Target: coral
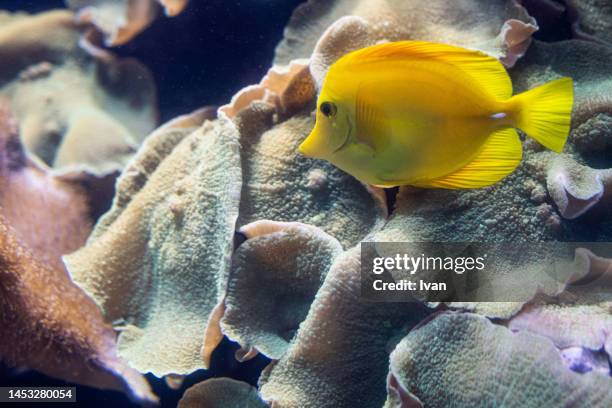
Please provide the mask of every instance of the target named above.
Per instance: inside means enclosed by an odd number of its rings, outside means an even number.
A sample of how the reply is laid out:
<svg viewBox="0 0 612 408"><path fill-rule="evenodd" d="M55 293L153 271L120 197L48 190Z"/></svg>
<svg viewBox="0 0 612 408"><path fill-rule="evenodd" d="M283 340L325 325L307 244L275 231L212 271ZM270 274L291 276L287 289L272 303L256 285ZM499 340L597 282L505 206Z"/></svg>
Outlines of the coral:
<svg viewBox="0 0 612 408"><path fill-rule="evenodd" d="M219 117L232 117L238 127L241 137L241 157L243 180L237 228L262 220L274 220L280 222L300 222L314 225L337 239L343 245L354 245L372 230L381 226L386 215L385 202L379 191L367 188L346 174L327 163L323 163L302 157L297 152L297 147L312 126L312 119L305 110L313 105L314 89L309 72L299 63L292 63L286 68L272 68L265 79L258 85L239 92L230 105L220 108ZM220 301L211 313L205 336L203 356L207 367L212 351L222 339L219 322L224 312L224 302ZM284 120L289 113L294 113L290 119Z"/></svg>
<svg viewBox="0 0 612 408"><path fill-rule="evenodd" d="M297 407L303 408L318 407L330 407L381 406L384 401L384 380L387 369L387 357L395 343L394 339L419 322L428 312L425 308L415 303L368 302L361 298L360 271L360 248L356 246L336 258L305 319L286 353L277 363L273 363L265 370L260 379L260 394L264 400L278 408Z"/></svg>
<svg viewBox="0 0 612 408"><path fill-rule="evenodd" d="M297 221L316 226L333 236L344 246L348 247L357 243L372 230L381 224L386 214L381 202L375 199L363 185L345 173L328 163L305 158L297 152L297 147L307 135L314 123L308 112L303 111L280 123L273 124L274 109L262 103L256 103L239 114L235 119L241 134L242 150L242 165L244 177L239 216L237 223L239 227L261 219L280 221ZM313 173L318 181L313 184Z"/></svg>
<svg viewBox="0 0 612 408"><path fill-rule="evenodd" d="M306 135L313 121L303 107L312 103L313 92L304 92L312 83L301 78L286 89L291 89L292 108L301 111L284 122L276 107L256 99L241 109L235 109L233 122L222 112L219 119L186 136L182 129L166 136L164 131L149 139L119 180L117 196L110 212L101 219L85 248L66 258L69 269L77 282L101 305L108 321L122 318L127 322L119 338L120 353L137 369L161 375L172 373L184 374L208 365L211 353L221 339L219 321L223 315L229 253L234 229L262 219L303 222L317 226L346 245L354 245L375 227L381 225L386 214L379 197L373 195L361 184L327 163L320 163L298 156L296 147ZM181 325L180 337L175 329L168 330L170 323Z"/></svg>
<svg viewBox="0 0 612 408"><path fill-rule="evenodd" d="M246 87L234 95L230 103L220 107L219 113L233 118L241 111L247 108L252 102L257 101L263 102L275 108L279 114L286 116L303 106L304 102L315 96L315 88L308 70L308 65L306 61L292 61L286 66L273 66L264 77L259 84Z"/></svg>
<svg viewBox="0 0 612 408"><path fill-rule="evenodd" d="M570 268L577 273L563 292L554 298L539 295L527 304L505 324L513 331L526 331L550 339L557 348L562 351L562 356L567 366L575 371L581 372L596 371L601 373L610 374L610 367L608 361L612 361L612 338L608 335L612 329L611 305L609 293L612 282L612 259L596 256L592 251L579 247L576 251L575 265ZM607 242L593 248L610 254Z"/></svg>
<svg viewBox="0 0 612 408"><path fill-rule="evenodd" d="M602 222L594 226L579 217L578 222L566 220L548 180L559 160L588 163L579 149L606 149L609 132L607 113L610 106L607 101L608 75L610 65L609 50L595 44L571 41L552 45L537 43L512 72L518 92L557 77L569 75L577 79L574 125L565 155L559 156L547 152L532 142L525 143L525 159L517 171L497 185L482 190L456 191L422 190L407 187L400 189L394 213L382 229L374 228L367 241L448 242L538 242L572 240L588 225L590 236L604 241L610 232ZM377 378L382 378L380 363L386 354L384 345L392 343L394 338L428 313L415 304L366 304L360 298L358 249L351 249L335 260L306 317L284 355L264 372L260 380L262 398L280 407L329 406L377 406ZM574 386L590 387L580 394L588 398L592 386L596 391L599 379L583 378L565 368L566 363L575 369L603 371L602 358L596 351L606 327L594 316L583 324L594 328L592 352L586 341L561 344L565 364L557 350L544 339L523 333L518 348L528 350L532 347L545 350L553 361L542 369L541 378L559 378L560 383L548 383L546 395L563 399ZM521 311L525 302L480 302L450 306L471 309L487 316L509 318ZM406 375L421 371L435 379L445 364L427 365L428 352L445 350L444 342L432 349L430 341L446 334L444 326L437 333L428 325L430 332L423 336L423 361L418 361L419 370L411 370ZM497 269L509 282L530 283L530 296L536 293L538 282L534 281L529 266L515 271L516 260L501 259ZM424 390L428 392L425 406L444 406L443 402L431 403L437 395L454 400L462 395L462 387L452 387L452 375L448 387L423 384ZM403 397L408 407L421 402L405 394L397 383L391 385L399 394L389 398ZM581 265L579 256L572 280L584 277L589 271L588 265ZM505 328L493 326L482 317L473 317L481 325L488 325L486 331L505 331L505 336L512 336ZM501 347L495 356L472 358L474 363L496 361L506 355ZM533 253L524 260L526 266L543 262L539 253ZM520 366L521 351L513 354L518 370L531 370L531 363ZM539 389L530 394L532 406L540 406ZM309 183L318 184L321 176L316 172L309 177ZM357 42L359 37L357 29L347 39ZM478 393L466 394L466 398L481 396L479 386ZM598 141L585 143L583 134ZM346 18L345 22L360 24L358 19ZM473 379L472 384L479 384L480 379ZM417 320L410 325L409 317ZM509 372L515 378L517 372Z"/></svg>
<svg viewBox="0 0 612 408"><path fill-rule="evenodd" d="M310 309L309 313L286 352L278 362L269 367L261 379L263 398L281 407L301 406L352 406L366 402L374 404L381 398L381 390L376 388L376 376L382 378L380 361L384 360L388 344L392 344L395 336L411 325L405 320L410 316L418 322L427 312L412 305L369 304L359 301L359 272L358 249L353 249L337 259ZM249 238L274 234L278 226L267 222L246 226L243 231ZM375 239L385 241L404 229L394 227L394 223L390 222L383 231L375 235ZM333 374L339 371L347 374L345 378L359 378L360 382L348 384ZM351 350L350 359L343 356L345 350ZM310 179L319 180L320 174L311 175ZM267 247L262 243L261 252ZM242 252L240 246L236 256ZM350 322L361 322L357 326ZM320 344L327 344L323 350ZM249 282L239 282L247 286ZM270 260L279 258L271 256ZM356 344L355 339L361 339Z"/></svg>
<svg viewBox="0 0 612 408"><path fill-rule="evenodd" d="M470 314L452 314L447 313L438 316L408 334L390 355L389 396L385 407L426 406L478 407L494 405L512 407L570 406L575 407L606 407L612 404L612 379L595 373L577 374L564 367L560 354L548 340L525 332L514 334L507 329L493 324L483 317Z"/></svg>
<svg viewBox="0 0 612 408"><path fill-rule="evenodd" d="M526 331L548 338L560 349L578 349L582 352L603 353L605 361L612 360L612 325L611 306L609 301L589 304L574 304L570 303L552 304L531 304L527 306L516 316L512 318L508 324L509 328L515 331ZM606 365L606 373L610 373L610 367ZM591 371L586 368L582 371Z"/></svg>
<svg viewBox="0 0 612 408"><path fill-rule="evenodd" d="M0 359L10 365L27 367L64 380L106 389L122 390L136 401L144 403L156 400L144 378L118 358L115 343L115 333L106 325L98 308L81 290L72 283L60 260L62 254L76 249L84 243L92 224L86 194L77 182L64 180L31 162L23 150L17 132L17 125L10 116L4 102L0 102L0 338Z"/></svg>
<svg viewBox="0 0 612 408"><path fill-rule="evenodd" d="M188 4L188 0L157 0L164 8L165 14L169 16L175 16L182 12Z"/></svg>
<svg viewBox="0 0 612 408"><path fill-rule="evenodd" d="M603 149L604 158L609 137L609 122L605 119L612 105L608 103L610 84L608 73L612 63L612 55L609 49L596 44L579 41L569 41L555 44L534 43L527 54L511 72L517 92L561 76L570 76L576 79L576 103L573 120L573 127L564 154L558 155L544 150L534 142L528 140L524 145L524 159L515 172L496 185L483 189L463 191L424 190L407 187L400 189L394 213L378 239L385 241L434 242L500 242L593 241L610 239L610 230L602 220L607 214L599 212L595 220L578 217L592 207L603 206L598 200L610 196L605 191L610 182L610 170L590 168L592 150ZM523 302L469 304L488 316L509 317L519 311ZM508 269L510 264L516 266L516 262L500 263L495 279L499 280L506 270L510 281L522 282L521 275L535 287L538 282L529 278L529 268ZM585 148L584 134L589 135L589 147ZM600 63L591 64L595 57ZM534 259L537 265L542 259Z"/></svg>
<svg viewBox="0 0 612 408"><path fill-rule="evenodd" d="M241 344L235 358L243 362L260 352L273 360L260 377L260 396L274 407L324 407L383 406L391 350L387 406L481 406L482 394L512 406L609 403L609 358L610 306L583 287L567 287L566 281L543 282L533 277L535 265L560 258L556 252L543 256L536 250L538 242L611 239L606 202L612 177L609 157L612 114L610 73L612 50L598 43L571 41L547 45L530 39L538 24L513 0L465 0L450 2L311 0L297 9L277 50L276 62L260 83L243 89L216 112L211 107L180 117L154 131L128 163L152 123L147 75L134 92L127 76L141 72L135 65L126 65L95 46L95 34L74 22L69 12L35 16L0 16L10 23L0 30L0 56L14 62L0 69L0 91L9 96L20 117L27 144L43 161L62 169L84 164L102 174L124 167L111 210L99 220L85 247L63 259L71 275L94 302L72 287L75 301L86 306L72 312L100 333L96 343L75 346L77 350L102 350L96 368L106 366L109 378L90 382L124 390L141 399L151 399L138 374L127 369L115 354L112 332L102 321L112 322L118 334L119 355L137 370L165 377L170 386L179 388L184 374L210 366L212 354L225 335ZM296 148L313 127L316 92L329 66L342 55L362 46L403 39L441 41L482 50L501 59L510 68L516 93L564 75L576 81L576 99L571 137L563 154L550 153L529 138L524 144L524 160L516 171L497 185L478 190L458 191L400 188L390 220L382 191L364 185L328 163L299 156ZM361 296L360 243L364 241L533 243L534 251L521 254L520 259L499 257L493 261L499 286L526 291L523 301L439 304L368 302ZM107 35L107 44L124 43L154 19L153 1L71 0L81 22L94 23ZM187 391L179 406L265 406L252 386L227 379L214 379L195 385ZM43 268L33 255L24 255L7 227L5 260L39 277ZM580 252L571 275L564 277L575 285L609 260ZM560 297L587 293L590 304L539 304L532 300L538 291ZM91 226L82 224L84 233L72 235L76 242L48 255L53 267L65 274L58 256L78 247ZM92 125L112 135L95 147L79 143ZM64 96L49 90L51 84L69 80L75 90ZM185 1L160 1L174 15ZM77 222L88 204L71 200ZM16 213L20 208L0 194L0 206ZM21 38L14 33L29 27L33 38ZM6 189L21 202L16 182ZM449 308L474 311L479 314L440 312ZM14 59L15 50L25 50L25 60ZM27 231L15 220L14 229L27 237ZM481 292L483 300L505 295ZM136 96L124 105L123 91ZM43 38L38 27L45 27L51 35ZM128 104L138 108L122 114Z"/></svg>
<svg viewBox="0 0 612 408"><path fill-rule="evenodd" d="M380 227L387 214L385 196L379 189L366 187L330 164L308 159L297 153L297 147L313 126L313 119L308 112L314 107L315 90L312 78L306 65L301 61L294 61L286 66L274 66L258 85L246 87L234 96L231 103L219 109L219 116L232 118L240 129L242 149L242 164L245 182L243 186L238 227L263 219L278 221L298 221L320 227L340 241L344 246L352 246L374 229ZM349 222L350 219L358 219L362 222Z"/></svg>
<svg viewBox="0 0 612 408"><path fill-rule="evenodd" d="M104 34L106 46L118 46L126 43L149 26L157 16L158 12L157 2L164 7L166 15L171 16L177 15L186 7L188 0L144 0L133 1L129 0L65 0L66 4L72 9L77 11L77 19L82 22L92 24Z"/></svg>
<svg viewBox="0 0 612 408"><path fill-rule="evenodd" d="M6 101L0 99L0 211L24 245L27 245L37 259L55 269L64 269L60 259L63 254L74 251L84 243L93 226L89 211L86 193L76 182L64 180L51 174L47 169L38 166L27 157L18 135L16 122L9 113Z"/></svg>
<svg viewBox="0 0 612 408"><path fill-rule="evenodd" d="M561 245L556 247L549 242L540 244L536 241L527 241L529 245L516 243L508 244L511 240L504 241L500 237L500 243L494 245L490 237L481 241L478 256L488 256L485 270L471 270L468 275L460 275L451 280L446 276L447 272L436 273L432 271L421 275L418 279L431 282L445 281L453 287L454 296L465 296L471 302L453 302L446 304L451 307L471 310L489 317L509 318L519 311L524 304L532 300L535 296L544 294L555 296L565 291L568 285L591 274L591 257L581 249L574 255ZM437 251L445 251L449 254L462 248L468 248L469 239L462 240L460 234L448 235L446 239L428 233L443 234L441 230L433 230L430 225L422 227L425 219L433 219L439 213L447 210L447 202L430 199L429 191L410 199L402 194L398 198L398 208L381 231L374 234L372 240L376 242L387 242L406 243L397 247L400 252L409 247L412 253L432 253L428 243L434 242ZM443 248L442 243L456 240L455 246L449 245ZM448 208L449 213L444 215L450 218L457 208ZM382 257L389 247L383 247L377 250ZM425 300L424 294L415 293L418 299ZM403 279L405 275L396 276L391 272L396 279ZM430 302L430 307L437 307L438 303Z"/></svg>
<svg viewBox="0 0 612 408"><path fill-rule="evenodd" d="M185 374L202 367L202 359L199 353L208 316L217 301L217 292L224 288L238 208L241 177L237 129L229 120L207 122L192 134L184 129L170 127L149 140L118 182L119 191L111 211L101 220L87 246L65 259L72 276L101 306L108 321L122 320L119 339L120 352L134 368L160 376L170 373Z"/></svg>
<svg viewBox="0 0 612 408"><path fill-rule="evenodd" d="M223 333L241 345L244 351L253 349L273 359L279 359L287 348L299 325L304 319L313 300L334 258L342 252L342 247L338 241L317 228L299 223L283 223L268 221L260 221L243 226L240 231L249 238L234 252L225 301L225 312L221 322Z"/></svg>
<svg viewBox="0 0 612 408"><path fill-rule="evenodd" d="M117 182L116 191L112 207L98 222L90 237L91 241L103 233L109 225L113 223L131 200L146 183L149 177L161 162L174 148L184 138L197 129L207 120L216 119L216 112L214 108L206 107L184 115L180 116L162 125L146 138L142 146L141 153L126 166Z"/></svg>
<svg viewBox="0 0 612 408"><path fill-rule="evenodd" d="M144 377L126 365L117 355L114 332L106 325L100 312L92 301L77 287L70 280L64 270L51 269L34 257L30 249L22 245L15 231L10 228L6 219L2 216L0 220L0 275L2 283L0 287L0 334L3 340L0 349L0 358L12 365L27 367L64 380L99 388L124 391L133 400L141 402L153 402L157 399L152 393Z"/></svg>
<svg viewBox="0 0 612 408"><path fill-rule="evenodd" d="M520 87L533 86L549 78L568 75L573 77L576 83L575 94L576 99L572 121L572 130L566 149L567 154L547 161L547 189L561 216L567 219L573 219L581 216L599 203L609 195L605 191L610 185L610 168L612 164L607 157L610 145L610 122L612 115L612 81L609 76L609 71L612 66L612 51L607 47L592 43L577 41L570 41L553 44L536 43L524 62L520 63L513 75L516 85ZM580 225L566 223L565 226L572 229L570 236L575 236ZM605 236L585 237L586 240L606 240ZM598 64L591 63L597 58Z"/></svg>
<svg viewBox="0 0 612 408"><path fill-rule="evenodd" d="M202 407L211 408L264 408L268 406L258 397L257 390L246 383L227 378L214 378L199 383L189 388L179 402L178 408L198 408Z"/></svg>
<svg viewBox="0 0 612 408"><path fill-rule="evenodd" d="M277 46L275 64L286 64L293 59L311 57L311 70L319 86L329 65L346 53L378 42L416 39L447 43L479 49L503 60L507 65L512 66L528 47L532 33L537 30L537 25L524 9L513 1L497 0L493 1L471 0L450 3L443 0L427 1L393 1L311 0L296 9L285 32L285 39Z"/></svg>
<svg viewBox="0 0 612 408"><path fill-rule="evenodd" d="M555 202L561 215L567 219L573 219L578 217L583 214L600 201L606 191L610 191L612 187L612 169L600 170L581 165L574 161L560 159L554 161L547 174L547 185L551 196Z"/></svg>
<svg viewBox="0 0 612 408"><path fill-rule="evenodd" d="M72 14L67 11L52 11L32 16L19 14L4 16L6 22L0 30L0 56L3 61L10 61L0 67L0 94L8 98L19 121L21 134L25 147L40 160L59 171L66 172L76 169L84 169L97 175L108 174L121 169L135 152L142 140L155 126L157 119L155 88L151 74L135 60L119 59L108 53L83 42L78 43L83 27L74 22Z"/></svg>
<svg viewBox="0 0 612 408"><path fill-rule="evenodd" d="M577 16L579 30L589 35L591 35L598 40L612 44L612 2L609 0L567 0L567 3L572 7L573 11Z"/></svg>
<svg viewBox="0 0 612 408"><path fill-rule="evenodd" d="M562 239L566 236L576 237L567 230L571 226L560 218L552 204L558 204L548 194L551 186L547 179L554 173L559 160L567 164L575 162L586 164L585 158L578 152L577 134L586 131L580 127L588 119L604 112L612 106L603 103L609 84L607 73L612 65L612 54L608 49L590 43L578 41L570 41L553 44L534 43L528 53L511 72L517 93L560 76L570 76L576 79L576 102L572 130L564 155L558 155L545 151L534 142L529 140L525 143L523 161L514 173L494 186L478 190L460 191L420 190L409 188L401 189L398 198L396 217L404 216L406 223L401 229L408 232L413 241L443 242L450 236L458 242L501 241L538 242ZM588 122L601 140L609 139L606 124ZM598 58L599 64L591 64L594 58ZM602 104L594 105L593 101L603 101ZM571 172L586 178L581 172Z"/></svg>

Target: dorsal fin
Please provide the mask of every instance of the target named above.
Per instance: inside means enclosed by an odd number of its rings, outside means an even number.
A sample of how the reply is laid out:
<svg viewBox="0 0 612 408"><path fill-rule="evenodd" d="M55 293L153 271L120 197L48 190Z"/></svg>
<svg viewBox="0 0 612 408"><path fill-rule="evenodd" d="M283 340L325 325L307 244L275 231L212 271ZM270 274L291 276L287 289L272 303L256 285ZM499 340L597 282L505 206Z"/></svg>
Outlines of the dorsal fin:
<svg viewBox="0 0 612 408"><path fill-rule="evenodd" d="M420 41L400 41L371 46L349 53L336 62L337 66L362 62L387 61L395 59L415 60L420 59L430 59L449 64L461 70L471 77L475 82L496 97L502 100L512 97L512 83L503 65L496 59L481 52L450 45Z"/></svg>

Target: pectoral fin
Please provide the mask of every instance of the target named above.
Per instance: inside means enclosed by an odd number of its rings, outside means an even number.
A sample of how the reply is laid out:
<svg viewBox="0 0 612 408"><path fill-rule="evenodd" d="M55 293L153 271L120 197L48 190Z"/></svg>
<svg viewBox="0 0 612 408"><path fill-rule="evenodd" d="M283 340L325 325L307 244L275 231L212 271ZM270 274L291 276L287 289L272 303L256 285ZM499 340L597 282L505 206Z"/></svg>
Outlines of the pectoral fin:
<svg viewBox="0 0 612 408"><path fill-rule="evenodd" d="M522 146L518 135L514 129L505 129L494 132L488 139L476 157L464 167L456 171L445 176L429 180L425 180L410 184L420 187L435 188L458 189L476 188L488 186L494 184L509 174L513 172L520 162L522 157Z"/></svg>
<svg viewBox="0 0 612 408"><path fill-rule="evenodd" d="M376 102L376 85L371 83L364 83L359 86L356 98L356 107L355 118L356 122L355 139L357 142L367 145L372 149L380 152L388 143L391 136L391 129L387 118L381 105L380 101Z"/></svg>

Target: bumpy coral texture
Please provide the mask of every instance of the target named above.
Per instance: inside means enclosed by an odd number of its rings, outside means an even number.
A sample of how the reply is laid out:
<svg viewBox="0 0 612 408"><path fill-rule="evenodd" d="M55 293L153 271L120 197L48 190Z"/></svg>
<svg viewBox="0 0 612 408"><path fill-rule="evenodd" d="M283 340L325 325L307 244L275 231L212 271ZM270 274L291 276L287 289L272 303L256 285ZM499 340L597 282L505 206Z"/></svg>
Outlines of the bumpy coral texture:
<svg viewBox="0 0 612 408"><path fill-rule="evenodd" d="M106 389L122 390L135 401L148 402L156 400L143 377L118 358L115 343L115 333L106 325L98 308L84 293L71 282L60 260L60 255L74 250L83 244L91 228L91 222L86 193L77 183L63 180L38 167L28 159L20 144L16 124L9 114L3 100L0 104L0 338L0 360L11 365L33 369L64 380Z"/></svg>
<svg viewBox="0 0 612 408"><path fill-rule="evenodd" d="M158 14L158 3L162 5L167 16L174 16L178 14L186 7L188 0L142 0L136 1L132 0L65 0L67 6L76 11L78 19L83 22L92 23L105 37L105 43L109 46L118 46L126 43L150 25Z"/></svg>
<svg viewBox="0 0 612 408"><path fill-rule="evenodd" d="M227 378L214 378L199 383L189 388L179 402L178 408L199 408L203 407L210 408L266 408L267 406L259 397L255 388L246 383Z"/></svg>
<svg viewBox="0 0 612 408"><path fill-rule="evenodd" d="M567 169L572 161L586 164L596 158L605 158L608 136L610 50L599 45L575 41L551 45L537 43L512 72L516 93L562 76L570 76L576 79L576 101L572 131L565 154L560 157L545 151L533 141L525 142L525 159L517 171L501 183L486 189L463 192L401 189L393 218L383 229L367 239L382 241L445 241L452 237L457 241L536 242L572 240L577 236L587 240L606 240L609 229L608 214L599 198L606 198L606 193L595 198L589 208L573 203L579 214L567 212L550 179L560 161ZM371 309L380 306L369 304L368 310L362 310L358 299L359 265L357 250L352 250L337 258L286 354L264 372L260 381L262 398L280 407L325 406L376 406L376 378L382 378L382 374L376 374L378 360L383 359L386 353L372 345L389 342L403 328L412 327L400 318L393 322L394 313L401 311L403 317L427 314L417 307L397 306L386 309L381 304L378 315ZM323 51L324 41L337 39L337 43L330 42L329 50L344 49L337 44L357 44L361 46L368 37L367 24L357 18L345 18L329 29L319 43ZM520 311L524 302L497 302L493 303L458 304L453 306L471 308L490 317L511 317ZM293 36L296 21L304 24L298 28L304 32L319 29L301 13L315 12L306 5L296 16L279 51L278 58L291 47L298 50L303 37ZM560 370L574 382L587 386L589 382L570 372L564 365L577 369L561 359L556 349L550 345L549 352L557 358L547 369L556 372ZM572 343L580 346L604 344L601 336L607 326L600 320L592 319L593 334ZM579 189L580 177L567 177L569 188L580 199ZM598 172L593 186L605 189L606 171ZM317 71L317 50L310 63L313 75L324 74L324 69ZM386 319L387 331L383 333L372 327ZM340 373L357 380L348 384L333 374ZM324 17L331 6L321 5L317 12ZM563 347L564 360L571 360L569 345ZM595 154L590 157L582 153L586 148ZM525 278L529 281L529 271L525 269ZM362 347L361 339L371 345ZM427 389L439 390L435 384ZM581 363L588 358L575 358ZM562 384L562 389L569 389L568 384ZM366 348L374 357L366 356ZM346 322L360 322L352 326ZM350 349L348 356L341 353ZM593 360L602 361L596 355ZM343 343L350 338L351 344Z"/></svg>
<svg viewBox="0 0 612 408"><path fill-rule="evenodd" d="M182 139L199 128L207 120L212 120L216 118L215 108L205 107L192 112L175 118L161 126L148 136L142 146L142 152L127 165L118 179L112 207L98 222L89 239L93 240L107 229L122 212L132 198L145 184L150 176L161 162L174 148Z"/></svg>
<svg viewBox="0 0 612 408"><path fill-rule="evenodd" d="M351 407L361 406L368 407L382 406L385 397L384 380L387 370L388 355L395 343L395 339L419 321L428 313L425 308L413 303L366 302L361 296L360 275L360 250L357 246L337 257L288 350L280 360L267 368L260 379L260 392L264 400L278 408Z"/></svg>
<svg viewBox="0 0 612 408"><path fill-rule="evenodd" d="M240 230L250 238L234 252L225 302L225 313L221 322L224 334L241 345L244 351L253 349L271 358L278 359L284 354L299 325L303 321L314 298L334 258L342 252L342 247L338 241L317 228L299 223L283 223L268 221L260 221L245 226Z"/></svg>
<svg viewBox="0 0 612 408"><path fill-rule="evenodd" d="M422 242L443 242L450 239L459 242L498 242L593 241L610 239L609 214L605 206L605 189L609 184L610 170L598 168L610 166L605 160L610 132L606 120L612 107L608 102L610 82L608 73L612 63L612 54L608 48L577 40L554 44L534 43L526 56L511 72L515 86L515 93L561 76L572 76L576 82L576 102L573 117L573 126L564 153L560 155L545 150L529 138L524 144L524 158L516 171L496 185L482 189L462 191L436 190L422 190L406 187L400 189L395 212L384 234L392 234L387 240ZM521 303L484 303L476 306L482 313L499 317L509 317L520 309ZM508 277L514 281L524 271L511 271ZM592 64L593 59L598 59L599 64ZM579 216L588 212L591 217Z"/></svg>
<svg viewBox="0 0 612 408"><path fill-rule="evenodd" d="M5 62L0 69L0 94L8 97L19 121L20 131L25 147L42 162L64 172L76 169L83 169L99 175L113 172L122 168L157 122L156 91L151 74L141 65L133 60L122 60L91 45L80 47L79 37L84 27L74 22L72 13L65 11L51 11L36 15L4 14L0 35L0 58Z"/></svg>
<svg viewBox="0 0 612 408"><path fill-rule="evenodd" d="M281 407L326 406L376 406L380 397L377 381L382 381L384 368L380 364L394 344L394 338L412 327L429 313L424 307L414 303L368 303L361 297L359 248L355 247L336 258L305 319L285 354L265 371L260 381L262 398ZM379 231L367 237L366 241L410 241L414 228L406 228L406 219L410 214L399 208L391 220ZM454 306L474 308L480 312L492 316L510 316L520 310L524 302L493 302ZM336 372L349 373L346 377L333 376ZM526 282L531 282L529 275L524 277ZM598 323L594 322L594 327L601 327Z"/></svg>
<svg viewBox="0 0 612 408"><path fill-rule="evenodd" d="M314 124L309 110L303 110L286 121L274 123L275 110L268 105L258 102L241 112L235 119L241 134L242 148L242 163L244 178L239 217L236 226L240 227L254 221L265 219L277 221L297 221L317 226L336 238L343 246L351 246L358 242L382 221L385 210L366 188L355 179L326 162L308 159L297 152L297 147L307 135Z"/></svg>
<svg viewBox="0 0 612 408"><path fill-rule="evenodd" d="M297 147L309 132L314 124L309 112L314 106L315 88L311 74L302 61L295 61L285 66L274 66L258 85L246 87L233 97L231 103L220 108L219 116L233 118L241 132L243 170L245 175L237 228L252 222L265 219L283 222L297 221L318 226L347 246L352 246L372 230L380 226L387 210L381 192L363 185L328 163L305 158L297 152Z"/></svg>
<svg viewBox="0 0 612 408"><path fill-rule="evenodd" d="M549 340L526 332L515 334L503 327L495 325L481 316L469 314L446 314L441 315L410 333L397 345L390 358L390 393L385 408L412 406L405 403L419 401L424 406L482 407L494 405L509 407L606 407L612 405L612 378L595 373L577 374L564 366L559 353Z"/></svg>
<svg viewBox="0 0 612 408"><path fill-rule="evenodd" d="M611 133L610 124L612 118L612 80L609 75L612 64L612 52L609 47L581 41L569 41L553 44L536 43L526 59L522 61L513 75L515 86L520 88L533 86L559 76L571 76L575 82L575 105L572 120L572 129L565 151L565 155L546 158L544 154L536 154L543 162L548 163L546 171L546 187L561 216L565 219L577 219L583 222L561 222L559 230L564 235L578 241L604 241L609 240L610 231L605 220L610 216L606 213L605 206L609 195L605 193L612 183L612 163L609 159ZM586 221L582 215L588 212L593 217ZM593 65L595 59L599 62Z"/></svg>
<svg viewBox="0 0 612 408"><path fill-rule="evenodd" d="M120 352L134 367L144 372L149 371L159 376L170 373L186 374L203 366L200 350L208 316L217 301L218 286L225 282L237 214L241 176L237 130L231 122L207 122L198 130L189 134L182 129L171 128L150 139L119 182L119 192L107 220L102 220L86 247L65 258L72 276L101 306L108 321L117 321Z"/></svg>
<svg viewBox="0 0 612 408"><path fill-rule="evenodd" d="M244 361L259 352L275 359L260 377L260 396L276 408L383 406L386 397L384 382L392 349L387 406L480 406L491 399L512 406L608 406L610 401L609 356L609 304L596 299L582 307L564 303L558 306L512 302L450 304L453 308L468 309L507 325L517 334L478 315L445 313L417 326L433 310L420 303L371 303L361 298L360 240L384 241L533 242L580 240L610 240L609 188L612 184L610 151L612 53L605 45L574 41L552 44L535 43L511 71L516 93L565 75L575 78L576 96L572 132L563 155L553 154L528 138L524 144L524 160L514 173L495 186L467 191L400 189L393 217L387 222L380 195L326 162L301 157L295 149L312 128L315 93L331 63L348 51L382 41L406 39L441 41L484 50L511 66L525 53L537 24L513 1L464 0L453 2L311 0L297 10L277 51L277 64L259 84L244 89L219 110L219 119L201 125L211 112L194 113L154 132L120 178L113 208L98 224L86 247L66 260L75 280L103 307L105 318L119 330L120 353L137 369L158 375L189 372L207 365L224 332L243 346L236 357ZM181 404L260 405L252 388L226 380L210 380L190 388ZM530 263L543 261L531 253L518 271L509 270L512 260L497 259L499 275L524 284L531 298L537 286L531 277ZM234 229L240 230L248 238L231 257ZM47 69L43 66L28 73L35 76ZM293 59L310 57L310 63Z"/></svg>
<svg viewBox="0 0 612 408"><path fill-rule="evenodd" d="M564 221L553 197L550 197L547 179L558 161L569 164L575 162L586 164L590 158L581 152L585 143L580 141L585 132L600 141L587 149L605 149L610 134L603 120L587 123L586 119L611 108L603 100L607 92L608 82L607 73L612 65L612 53L606 48L579 41L571 41L557 44L535 43L524 60L512 72L516 93L561 76L572 76L576 82L576 102L573 120L573 127L564 153L560 155L547 151L531 139L527 139L524 149L524 159L515 172L494 186L481 189L464 191L401 189L398 199L398 214L404 214L410 223L405 229L413 239L427 241L443 241L445 237L452 236L457 242L484 241L504 241L533 242L577 238L577 232L587 234L578 223ZM581 237L603 240L607 237L605 229L593 224L590 234ZM569 188L576 187L580 180L567 179ZM591 64L596 57L600 63ZM603 105L595 105L600 99Z"/></svg>
<svg viewBox="0 0 612 408"><path fill-rule="evenodd" d="M537 25L521 6L510 0L465 0L450 2L439 0L425 2L400 0L396 1L376 0L359 1L347 0L310 0L296 10L285 32L285 37L276 50L276 63L286 64L292 59L309 57L312 52L311 69L319 86L327 67L345 53L383 41L414 40L429 40L480 49L504 60L511 67L528 47L532 33L537 29Z"/></svg>
<svg viewBox="0 0 612 408"><path fill-rule="evenodd" d="M212 351L221 339L218 323L223 311L227 266L233 229L260 219L305 222L319 227L343 243L354 244L381 223L386 213L379 200L357 181L330 165L298 156L296 148L313 124L304 106L312 103L311 81L292 81L292 107L301 113L283 122L276 107L257 100L246 108L237 110L233 123L224 115L213 125L209 124L185 138L182 132L177 137L160 134L149 139L138 156L121 177L113 209L100 221L86 248L66 260L76 281L100 303L108 320L124 319L125 323L119 340L121 353L138 369L161 375L169 373L186 373L207 365ZM228 135L237 131L237 141ZM176 331L176 322L180 322L182 330ZM240 153L233 144L240 142ZM184 300L185 293L189 293L190 301ZM237 210L239 220L232 219Z"/></svg>

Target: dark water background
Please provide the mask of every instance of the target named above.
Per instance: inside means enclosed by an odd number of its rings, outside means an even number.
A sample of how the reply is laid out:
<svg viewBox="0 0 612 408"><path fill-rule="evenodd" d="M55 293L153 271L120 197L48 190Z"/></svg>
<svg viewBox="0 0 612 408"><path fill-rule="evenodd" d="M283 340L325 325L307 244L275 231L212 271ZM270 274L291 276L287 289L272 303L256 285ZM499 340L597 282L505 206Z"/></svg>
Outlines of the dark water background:
<svg viewBox="0 0 612 408"><path fill-rule="evenodd" d="M112 49L115 54L126 57L135 57L152 71L158 88L161 119L164 121L206 105L220 105L228 102L233 94L248 84L258 83L271 65L275 47L282 37L283 30L293 10L303 0L191 0L186 10L177 17L167 18L162 15L145 31L126 45ZM260 371L269 363L265 358L259 357L242 364L235 360L234 355L237 345L225 340L213 355L211 370L195 372L187 378L182 388L177 391L169 389L164 382L151 375L147 376L160 399L163 407L173 407L187 387L212 376L218 377L229 376L255 385ZM64 404L68 407L135 407L120 392L104 391L77 385L77 403ZM0 386L64 386L70 384L32 372L18 373L0 365ZM64 8L63 0L0 0L0 10L38 12L55 8ZM42 406L19 403L19 408ZM63 405L54 403L46 406L58 407Z"/></svg>

